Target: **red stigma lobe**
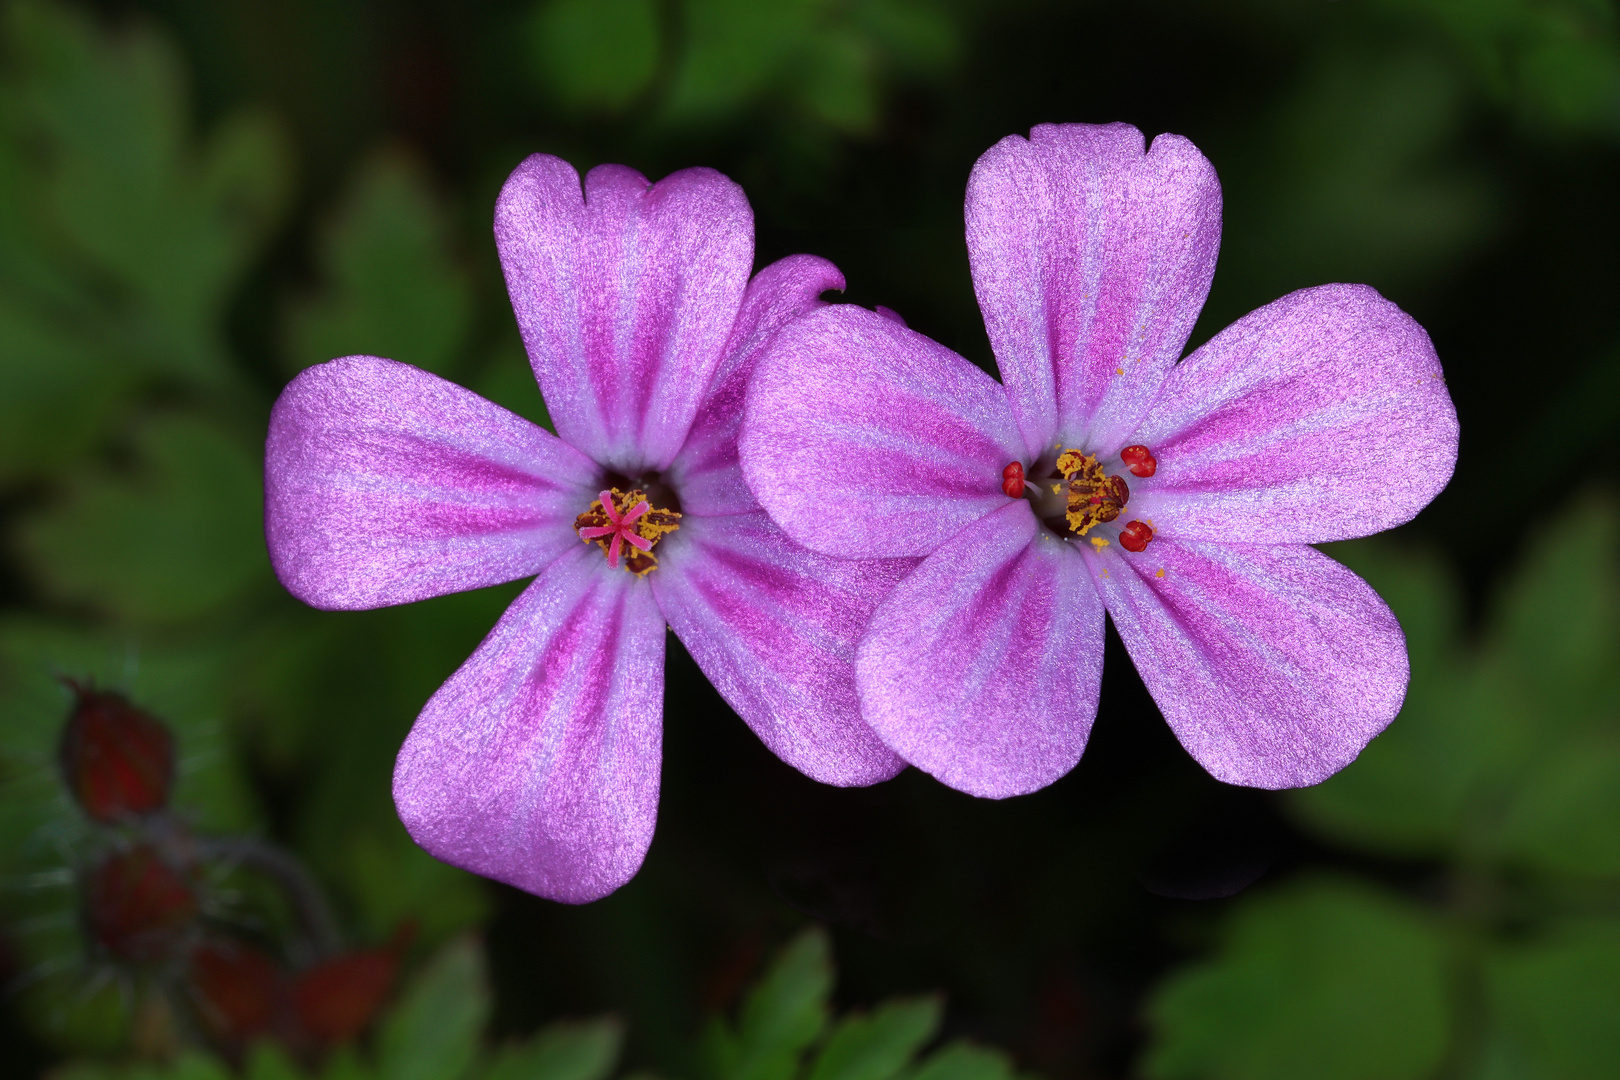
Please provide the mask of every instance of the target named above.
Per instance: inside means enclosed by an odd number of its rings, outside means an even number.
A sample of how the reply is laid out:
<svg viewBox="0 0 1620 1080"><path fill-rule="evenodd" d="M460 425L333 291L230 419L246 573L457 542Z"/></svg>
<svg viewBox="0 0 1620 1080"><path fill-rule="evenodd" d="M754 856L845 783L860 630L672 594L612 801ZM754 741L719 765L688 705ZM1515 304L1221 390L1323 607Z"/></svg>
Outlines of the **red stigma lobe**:
<svg viewBox="0 0 1620 1080"><path fill-rule="evenodd" d="M1018 498L1022 496L1025 484L1025 475L1023 465L1018 461L1013 461L1004 468L1002 476L1002 489L1005 495L1011 498Z"/></svg>
<svg viewBox="0 0 1620 1080"><path fill-rule="evenodd" d="M1141 479L1153 476L1156 470L1156 459L1146 446L1137 444L1125 447L1120 452L1120 458L1133 474Z"/></svg>
<svg viewBox="0 0 1620 1080"><path fill-rule="evenodd" d="M610 567L617 568L622 544L626 540L643 552L650 550L653 545L651 541L637 534L633 529L635 521L651 509L648 502L644 497L622 515L615 511L611 491L602 491L599 496L601 507L609 522L609 526L578 528L578 534L585 539L611 537L607 558Z"/></svg>

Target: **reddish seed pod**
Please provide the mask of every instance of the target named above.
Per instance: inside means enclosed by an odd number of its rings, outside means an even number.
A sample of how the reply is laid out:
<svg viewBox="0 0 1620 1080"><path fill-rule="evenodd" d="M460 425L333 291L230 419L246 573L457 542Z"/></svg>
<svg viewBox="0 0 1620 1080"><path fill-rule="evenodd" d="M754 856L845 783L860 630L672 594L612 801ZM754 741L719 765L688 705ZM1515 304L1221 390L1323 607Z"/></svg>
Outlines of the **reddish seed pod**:
<svg viewBox="0 0 1620 1080"><path fill-rule="evenodd" d="M1125 550L1135 553L1143 552L1154 535L1152 528L1138 520L1132 520L1123 529L1119 537L1119 543Z"/></svg>
<svg viewBox="0 0 1620 1080"><path fill-rule="evenodd" d="M192 950L187 967L187 981L197 1013L203 1025L217 1041L231 1048L238 1048L271 1032L286 1009L287 988L284 973L273 958L259 949L241 942L222 940L203 943Z"/></svg>
<svg viewBox="0 0 1620 1080"><path fill-rule="evenodd" d="M152 845L144 844L125 851L114 851L103 858L88 874L84 898L85 925L93 940L114 958L132 964L154 964L174 956L189 935L200 905L192 888Z"/></svg>
<svg viewBox="0 0 1620 1080"><path fill-rule="evenodd" d="M1013 461L1006 466L1003 471L1002 491L1010 498L1020 498L1023 494L1025 483L1025 475L1022 463L1018 461Z"/></svg>
<svg viewBox="0 0 1620 1080"><path fill-rule="evenodd" d="M1123 448L1120 452L1120 457L1134 475L1141 478L1152 477L1156 470L1156 460L1145 445L1133 445Z"/></svg>
<svg viewBox="0 0 1620 1080"><path fill-rule="evenodd" d="M413 925L401 926L390 943L382 947L346 952L307 969L298 976L293 988L293 1005L300 1028L317 1042L329 1046L352 1041L368 1027L394 990L402 954L416 931Z"/></svg>
<svg viewBox="0 0 1620 1080"><path fill-rule="evenodd" d="M328 960L302 973L295 984L293 994L295 1013L302 1029L319 1042L328 1045L345 1043L357 1037L370 1023L392 992L398 968L398 958L387 948L346 953Z"/></svg>
<svg viewBox="0 0 1620 1080"><path fill-rule="evenodd" d="M66 783L76 801L92 819L103 824L152 813L167 806L175 775L174 739L166 726L116 693L97 691L69 683L78 696L61 739L60 759Z"/></svg>

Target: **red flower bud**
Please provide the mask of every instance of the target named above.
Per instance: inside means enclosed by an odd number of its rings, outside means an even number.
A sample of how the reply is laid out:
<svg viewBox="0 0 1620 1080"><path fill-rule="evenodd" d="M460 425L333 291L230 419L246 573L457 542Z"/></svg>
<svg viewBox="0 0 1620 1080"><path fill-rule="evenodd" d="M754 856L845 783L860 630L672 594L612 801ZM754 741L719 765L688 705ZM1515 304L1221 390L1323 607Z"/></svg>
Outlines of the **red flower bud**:
<svg viewBox="0 0 1620 1080"><path fill-rule="evenodd" d="M200 1021L217 1041L232 1047L242 1046L271 1032L284 1012L286 991L284 975L276 961L261 950L239 942L214 941L199 945L190 955L187 972L189 986Z"/></svg>
<svg viewBox="0 0 1620 1080"><path fill-rule="evenodd" d="M112 852L91 869L86 880L84 913L87 929L95 943L118 960L134 964L158 963L175 955L189 933L198 912L198 902L192 887L151 845L143 844L128 850Z"/></svg>
<svg viewBox="0 0 1620 1080"><path fill-rule="evenodd" d="M78 697L63 734L60 757L66 784L84 811L95 821L105 824L158 811L168 804L175 773L174 739L165 725L128 702L122 695L83 688L70 683Z"/></svg>

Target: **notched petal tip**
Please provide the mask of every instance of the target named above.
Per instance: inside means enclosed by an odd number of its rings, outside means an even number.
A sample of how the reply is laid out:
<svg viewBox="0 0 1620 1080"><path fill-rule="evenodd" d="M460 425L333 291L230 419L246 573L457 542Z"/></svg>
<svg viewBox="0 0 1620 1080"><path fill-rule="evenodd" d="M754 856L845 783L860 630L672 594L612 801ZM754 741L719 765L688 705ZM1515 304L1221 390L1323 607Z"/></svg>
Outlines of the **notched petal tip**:
<svg viewBox="0 0 1620 1080"><path fill-rule="evenodd" d="M744 293L753 259L753 215L741 187L711 168L686 169L652 183L628 166L597 166L581 182L570 166L538 155L525 161L507 182L497 206L495 231L502 267L524 342L558 434L606 467L628 472L667 468L682 443L721 356Z"/></svg>

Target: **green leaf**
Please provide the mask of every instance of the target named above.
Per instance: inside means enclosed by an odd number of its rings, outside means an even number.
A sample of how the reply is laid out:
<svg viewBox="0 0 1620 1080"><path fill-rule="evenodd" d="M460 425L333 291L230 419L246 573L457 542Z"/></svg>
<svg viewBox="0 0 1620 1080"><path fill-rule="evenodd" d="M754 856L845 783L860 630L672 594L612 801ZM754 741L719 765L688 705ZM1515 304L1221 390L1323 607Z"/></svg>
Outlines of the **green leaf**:
<svg viewBox="0 0 1620 1080"><path fill-rule="evenodd" d="M1235 185L1223 169L1223 179L1244 203L1233 206L1235 216L1255 222L1267 242L1232 252L1253 288L1293 289L1301 280L1374 280L1387 290L1399 284L1415 288L1486 242L1502 221L1502 194L1491 173L1447 149L1463 127L1470 101L1445 58L1416 49L1386 48L1365 54L1344 46L1309 63L1305 81L1283 97L1262 138L1246 156L1252 171Z"/></svg>
<svg viewBox="0 0 1620 1080"><path fill-rule="evenodd" d="M885 1080L896 1075L908 1064L919 1049L937 1034L944 1006L938 995L885 1002L869 1015L854 1014L844 1017L834 1028L810 1070L808 1080Z"/></svg>
<svg viewBox="0 0 1620 1080"><path fill-rule="evenodd" d="M1615 715L1614 703L1620 699L1620 512L1611 500L1590 495L1546 524L1493 605L1491 644L1500 661L1514 666L1538 715L1533 720L1539 732L1606 722Z"/></svg>
<svg viewBox="0 0 1620 1080"><path fill-rule="evenodd" d="M1490 1017L1486 1077L1557 1077L1572 1080L1611 1078L1620 1074L1620 1025L1615 1024L1615 1002L1620 1001L1620 922L1609 920L1563 924L1536 940L1499 946L1485 964L1485 981Z"/></svg>
<svg viewBox="0 0 1620 1080"><path fill-rule="evenodd" d="M549 0L536 8L529 23L536 72L545 89L565 107L579 111L620 112L632 104L651 83L657 68L661 46L659 15L655 0Z"/></svg>
<svg viewBox="0 0 1620 1080"><path fill-rule="evenodd" d="M213 613L240 599L246 591L269 582L269 566L263 543L260 464L257 458L211 423L182 415L151 420L135 434L135 467L121 474L98 470L76 478L59 504L26 520L20 530L21 546L46 593L60 602L94 608L133 623L174 623Z"/></svg>
<svg viewBox="0 0 1620 1080"><path fill-rule="evenodd" d="M1540 870L1585 877L1620 877L1620 731L1604 737L1576 737L1542 755L1515 791L1503 816L1502 847L1512 859Z"/></svg>
<svg viewBox="0 0 1620 1080"><path fill-rule="evenodd" d="M1496 0L1490 3L1447 0L1385 0L1384 6L1405 17L1423 19L1446 32L1469 62L1485 92L1538 128L1620 136L1620 39L1612 6L1587 0Z"/></svg>
<svg viewBox="0 0 1620 1080"><path fill-rule="evenodd" d="M247 113L228 118L206 141L193 141L183 63L170 39L135 21L110 34L66 5L25 1L6 5L3 23L9 75L2 88L14 126L11 134L35 150L19 190L37 224L27 237L42 248L33 261L63 269L52 295L70 331L97 352L100 364L219 385L232 379L222 335L226 303L281 212L289 186L288 143L279 126L261 114ZM92 337L71 321L88 312L101 334ZM40 282L12 279L5 288L32 288Z"/></svg>
<svg viewBox="0 0 1620 1080"><path fill-rule="evenodd" d="M416 924L420 940L433 943L484 923L490 912L490 898L483 881L479 877L434 859L414 843L396 820L383 827L357 829L353 834L344 882L362 915L369 938L384 939L406 921Z"/></svg>
<svg viewBox="0 0 1620 1080"><path fill-rule="evenodd" d="M1407 855L1441 853L1456 844L1477 788L1502 755L1512 751L1510 720L1491 710L1497 696L1465 666L1460 639L1460 592L1450 572L1435 557L1407 552L1387 541L1371 540L1331 545L1327 551L1361 575L1390 605L1407 636L1412 674L1404 707L1392 724L1348 767L1320 785L1290 794L1290 805L1305 821L1330 836L1375 850Z"/></svg>
<svg viewBox="0 0 1620 1080"><path fill-rule="evenodd" d="M245 1080L305 1080L306 1074L278 1043L263 1041L254 1045L248 1053L243 1073Z"/></svg>
<svg viewBox="0 0 1620 1080"><path fill-rule="evenodd" d="M287 315L286 346L288 366L294 370L346 355L363 354L384 356L448 376L461 363L472 316L472 286L467 272L454 253L450 215L418 162L396 150L373 154L357 173L350 189L319 240L318 260L326 288L291 305Z"/></svg>
<svg viewBox="0 0 1620 1080"><path fill-rule="evenodd" d="M1429 1075L1443 1057L1448 1033L1445 955L1441 940L1424 915L1403 901L1357 884L1318 880L1243 902L1233 912L1218 957L1177 973L1155 993L1149 1011L1157 1034L1144 1064L1147 1075L1165 1080L1340 1080L1418 1080Z"/></svg>
<svg viewBox="0 0 1620 1080"><path fill-rule="evenodd" d="M1332 548L1384 595L1408 632L1412 678L1404 710L1352 765L1318 787L1293 794L1290 802L1303 819L1329 835L1369 848L1404 855L1456 854L1489 864L1516 863L1536 870L1583 876L1620 874L1620 512L1606 499L1588 498L1546 522L1520 564L1497 591L1483 645L1465 650L1458 639L1455 590L1439 566L1374 542Z"/></svg>
<svg viewBox="0 0 1620 1080"><path fill-rule="evenodd" d="M319 1075L321 1080L373 1080L375 1072L361 1056L357 1048L351 1043L336 1048L326 1059Z"/></svg>
<svg viewBox="0 0 1620 1080"><path fill-rule="evenodd" d="M932 6L900 0L878 0L856 6L820 0L786 0L765 4L744 0L689 0L683 7L685 48L676 65L663 107L668 117L678 123L716 123L773 104L784 104L824 129L851 134L870 134L878 120L882 92L892 73L937 75L955 55L955 27Z"/></svg>
<svg viewBox="0 0 1620 1080"><path fill-rule="evenodd" d="M383 1023L378 1035L377 1075L382 1080L456 1080L466 1074L478 1055L481 1036L492 1006L481 944L473 937L463 937L446 946L408 985L399 1004Z"/></svg>
<svg viewBox="0 0 1620 1080"><path fill-rule="evenodd" d="M481 1080L606 1080L617 1063L624 1034L622 1023L614 1018L606 1017L590 1021L554 1023L543 1029L527 1042L505 1048Z"/></svg>
<svg viewBox="0 0 1620 1080"><path fill-rule="evenodd" d="M97 440L114 408L136 382L134 371L109 363L104 349L72 332L63 320L50 318L42 307L0 287L0 481L41 473L83 454Z"/></svg>
<svg viewBox="0 0 1620 1080"><path fill-rule="evenodd" d="M825 932L813 926L800 934L781 951L758 986L749 993L741 1009L735 1033L719 1024L711 1033L710 1046L715 1074L722 1080L786 1080L796 1074L801 1053L820 1035L828 1019L828 1001L833 979L829 945Z"/></svg>
<svg viewBox="0 0 1620 1080"><path fill-rule="evenodd" d="M1008 1055L1001 1051L958 1040L950 1043L933 1053L916 1068L907 1074L907 1080L1013 1080L1013 1065Z"/></svg>
<svg viewBox="0 0 1620 1080"><path fill-rule="evenodd" d="M554 429L527 354L513 327L511 339L495 350L475 380L468 385L482 396L548 430Z"/></svg>

